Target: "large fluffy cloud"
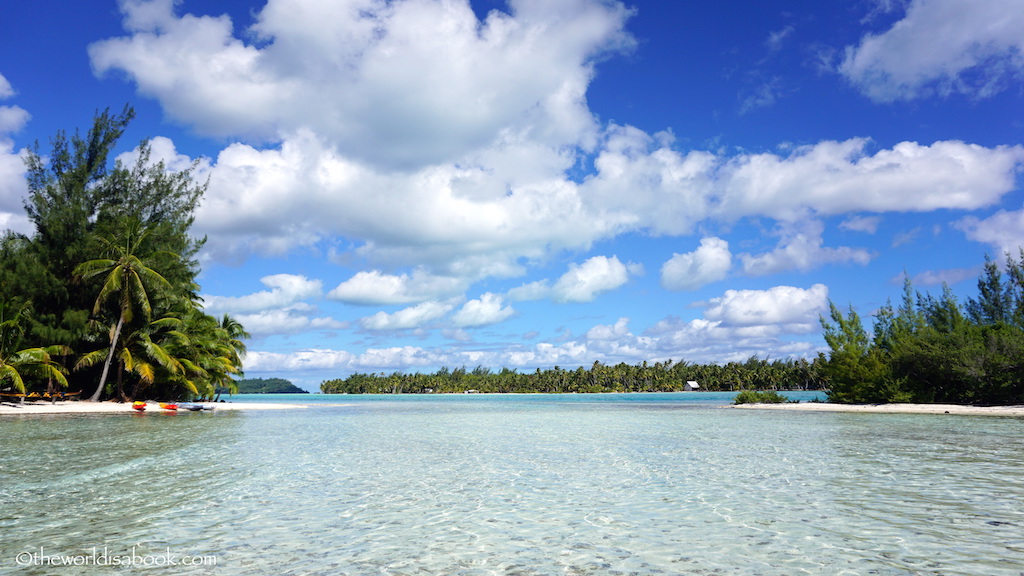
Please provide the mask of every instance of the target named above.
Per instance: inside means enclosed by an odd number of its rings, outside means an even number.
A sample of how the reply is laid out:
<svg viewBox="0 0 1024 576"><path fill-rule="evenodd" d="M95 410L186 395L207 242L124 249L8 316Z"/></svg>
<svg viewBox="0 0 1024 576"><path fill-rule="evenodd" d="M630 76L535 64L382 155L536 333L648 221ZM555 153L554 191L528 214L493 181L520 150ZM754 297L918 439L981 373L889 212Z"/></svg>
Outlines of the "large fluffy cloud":
<svg viewBox="0 0 1024 576"><path fill-rule="evenodd" d="M540 0L513 1L509 14L494 10L481 22L465 1L411 0L387 3L370 0L331 4L302 0L269 0L249 31L235 31L228 17L176 16L172 0L123 0L127 36L95 43L90 51L97 72L124 70L143 92L159 99L170 117L192 125L198 132L241 137L204 165L211 182L195 226L211 238L204 257L240 261L253 253L282 255L300 246L330 243L380 269L426 266L432 273L469 283L483 277L520 275L525 263L561 250L581 250L625 232L689 235L698 223L711 219L732 222L751 216L790 222L839 213L971 209L993 204L1015 186L1016 169L1024 159L1022 147L986 148L961 142L904 143L876 151L866 139L828 141L789 150L739 154L677 149L668 133L652 135L628 126L601 126L585 103L596 55L631 44L623 27L630 13L619 3L581 0L553 3ZM568 177L584 158L593 158L593 171L581 181ZM390 302L421 302L439 294L397 295ZM777 270L786 262L775 256L772 263L749 269ZM334 295L346 300L345 287Z"/></svg>
<svg viewBox="0 0 1024 576"><path fill-rule="evenodd" d="M857 46L849 46L839 71L871 98L880 101L911 99L932 93L947 94L957 92L984 97L1004 88L1004 82L1008 77L1019 76L1024 72L1024 0L911 0L903 19L881 33L866 35Z"/></svg>
<svg viewBox="0 0 1024 576"><path fill-rule="evenodd" d="M744 254L740 255L745 273L757 276L793 270L797 270L805 272L825 264L836 263L854 263L865 265L873 258L873 254L865 250L848 247L831 248L823 245L824 224L816 219L807 221L789 222L782 224L777 233L780 237L780 243L774 250L761 254Z"/></svg>
<svg viewBox="0 0 1024 576"><path fill-rule="evenodd" d="M618 288L628 281L629 275L626 266L616 257L596 256L579 265L572 264L569 270L551 287L554 300L560 302L585 302L594 300L598 294Z"/></svg>
<svg viewBox="0 0 1024 576"><path fill-rule="evenodd" d="M330 299L358 305L381 305L414 303L440 297L456 295L466 288L465 284L460 279L438 276L417 269L411 274L391 275L374 270L359 272L349 279L339 285L327 294Z"/></svg>
<svg viewBox="0 0 1024 576"><path fill-rule="evenodd" d="M285 334L295 334L310 331L331 330L347 328L348 323L337 321L329 317L315 317L316 310L314 306L303 303L298 303L293 305L280 308L271 308L250 313L239 313L234 315L234 319L241 323L251 335L258 337Z"/></svg>
<svg viewBox="0 0 1024 576"><path fill-rule="evenodd" d="M581 250L625 232L688 235L703 221L766 217L786 222L842 213L971 209L991 205L1013 188L1024 147L987 148L957 141L905 142L877 151L867 139L827 141L782 151L738 154L678 149L669 133L650 134L630 126L600 125L585 103L597 55L632 43L623 28L630 12L617 2L520 0L480 21L464 0L324 3L307 0L269 0L249 31L236 31L228 17L176 16L173 0L123 0L127 36L94 43L90 52L97 72L124 70L143 92L159 99L168 115L204 133L241 137L202 166L211 183L195 228L210 235L205 258L240 261L252 254L278 254L324 242L343 249L339 261L356 256L385 271L425 265L433 274L469 282L489 276L510 277L524 273L524 264L562 250ZM581 180L569 176L590 158L593 169ZM396 296L391 302L420 302L438 295Z"/></svg>
<svg viewBox="0 0 1024 576"><path fill-rule="evenodd" d="M0 229L10 229L27 234L31 228L24 213L22 202L27 192L24 176L25 168L23 157L23 150L16 150L15 145L8 135L21 130L30 117L27 111L18 106L6 106L0 106ZM0 101L14 95L14 90L5 77L0 74Z"/></svg>
<svg viewBox="0 0 1024 576"><path fill-rule="evenodd" d="M553 250L582 249L626 231L647 231L659 234L687 234L699 222L709 219L731 222L747 217L767 217L791 223L818 214L976 209L996 203L1015 187L1017 170L1024 159L1024 146L987 148L951 140L925 145L909 142L870 153L868 140L829 141L781 153L728 155L675 151L668 143L632 130L613 134L595 160L596 173L580 184L568 180L562 153L533 147L524 157L518 149L488 150L488 165L440 165L412 172L382 173L342 157L310 131L288 139L280 148L263 150L235 143L201 166L211 185L197 217L197 228L211 237L206 256L223 260L242 260L252 253L281 254L337 235L351 240L357 255L388 266L427 265L449 276L476 279L488 276L513 276L522 273L520 258L539 258ZM165 154L177 163L185 160L171 148Z"/></svg>
<svg viewBox="0 0 1024 576"><path fill-rule="evenodd" d="M203 304L207 312L216 315L224 313L230 314L245 326L248 332L256 336L279 334L293 334L310 330L340 329L348 325L325 316L317 316L318 310L310 301L319 299L322 295L322 282L299 275L285 274L277 274L262 277L259 281L270 289L242 296L230 297L203 294Z"/></svg>
<svg viewBox="0 0 1024 576"><path fill-rule="evenodd" d="M417 328L425 323L439 319L452 310L454 305L446 302L428 301L391 313L379 312L360 320L360 325L366 330L401 330Z"/></svg>
<svg viewBox="0 0 1024 576"><path fill-rule="evenodd" d="M547 280L535 281L510 290L508 296L514 300L536 300L548 298L558 303L579 302L588 302L593 300L601 293L616 289L629 281L630 268L616 257L595 256L580 264L570 264L569 268L553 285Z"/></svg>
<svg viewBox="0 0 1024 576"><path fill-rule="evenodd" d="M985 219L979 219L975 217L967 217L958 222L957 226L964 231L969 239L987 244L993 247L996 257L1001 258L1007 253L1014 258L1020 258L1020 252L1024 247L1024 209L1015 211L1008 211L1002 210Z"/></svg>
<svg viewBox="0 0 1024 576"><path fill-rule="evenodd" d="M283 274L276 274L262 277L259 281L270 289L239 297L231 297L203 295L204 304L207 309L229 313L249 313L274 308L283 308L319 296L322 292L322 282L318 280L311 280L301 275Z"/></svg>
<svg viewBox="0 0 1024 576"><path fill-rule="evenodd" d="M335 372L372 369L397 370L466 365L502 366L514 368L587 365L595 361L612 362L669 359L703 362L741 361L752 356L766 357L811 356L817 351L815 342L789 340L787 336L804 336L816 329L818 316L827 309L828 288L818 284L806 289L789 286L779 286L765 290L730 290L704 304L705 311L702 317L687 321L674 317L664 318L639 335L630 330L630 318L620 318L613 324L600 324L575 337L571 336L560 342L541 342L531 345L509 345L484 351L457 348L402 346L367 350L362 353L328 350L302 350L288 354L257 352L248 359L247 370L268 372L329 370ZM431 315L432 306L407 308L409 316ZM379 318L394 329L397 315Z"/></svg>
<svg viewBox="0 0 1024 576"><path fill-rule="evenodd" d="M478 299L470 300L452 318L454 325L461 327L473 327L494 324L505 320L515 314L515 310L510 306L505 306L502 296L491 293L485 293Z"/></svg>
<svg viewBox="0 0 1024 576"><path fill-rule="evenodd" d="M957 141L941 141L928 145L905 141L889 149L871 150L871 141L863 138L822 142L777 153L742 154L731 156L698 151L676 152L667 136L652 137L637 129L612 127L606 145L595 160L596 174L585 183L582 191L588 207L606 220L668 234L689 233L695 224L709 217L729 221L756 215L792 221L810 214L840 214L848 212L928 211L939 209L972 209L993 204L1014 188L1017 168L1024 160L1024 146L987 148Z"/></svg>
<svg viewBox="0 0 1024 576"><path fill-rule="evenodd" d="M324 2L312 0L268 0L248 35L255 43L240 41L228 16L176 16L172 0L123 0L124 24L130 36L97 42L89 48L95 71L124 70L138 85L140 91L159 99L169 115L207 134L275 139L297 130L314 127L346 156L393 167L429 164L455 157L493 142L500 132L530 130L542 138L577 142L594 128L582 97L593 74L592 59L603 52L628 46L633 41L622 30L629 13L620 3L579 0L552 3L545 0L514 1L511 15L495 10L480 22L466 1L435 0Z"/></svg>
<svg viewBox="0 0 1024 576"><path fill-rule="evenodd" d="M808 333L818 329L818 315L826 308L828 288L821 284L816 284L808 289L786 286L779 286L766 290L727 290L722 296L710 300L704 315L705 319L736 328L755 328L759 330L782 331L793 333Z"/></svg>
<svg viewBox="0 0 1024 576"><path fill-rule="evenodd" d="M703 238L698 248L693 252L682 254L674 254L672 258L663 265L661 271L661 285L668 290L692 290L713 282L724 279L732 266L732 255L727 241L717 237Z"/></svg>

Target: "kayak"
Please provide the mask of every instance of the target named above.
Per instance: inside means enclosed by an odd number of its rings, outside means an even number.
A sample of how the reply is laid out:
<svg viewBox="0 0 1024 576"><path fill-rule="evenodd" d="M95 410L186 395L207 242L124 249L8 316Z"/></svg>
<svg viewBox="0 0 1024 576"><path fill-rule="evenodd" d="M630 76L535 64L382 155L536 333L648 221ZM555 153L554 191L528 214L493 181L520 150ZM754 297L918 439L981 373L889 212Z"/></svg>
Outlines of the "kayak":
<svg viewBox="0 0 1024 576"><path fill-rule="evenodd" d="M175 411L178 409L178 405L174 403L159 403L160 408L167 410Z"/></svg>
<svg viewBox="0 0 1024 576"><path fill-rule="evenodd" d="M132 409L139 411L145 411L146 409L146 403L142 401L135 401L132 405Z"/></svg>

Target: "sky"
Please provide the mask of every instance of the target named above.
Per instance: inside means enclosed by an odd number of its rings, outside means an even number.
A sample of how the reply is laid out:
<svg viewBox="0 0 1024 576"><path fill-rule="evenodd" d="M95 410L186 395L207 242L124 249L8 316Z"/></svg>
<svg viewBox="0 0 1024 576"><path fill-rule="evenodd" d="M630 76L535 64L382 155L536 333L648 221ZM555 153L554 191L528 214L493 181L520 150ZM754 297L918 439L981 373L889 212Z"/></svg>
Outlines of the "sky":
<svg viewBox="0 0 1024 576"><path fill-rule="evenodd" d="M126 160L146 138L171 170L198 163L197 178L209 182L193 231L207 237L199 280L207 313L233 315L251 332L246 377L284 377L309 390L356 372L433 371L443 366L521 370L672 360L702 363L812 357L825 350L819 319L832 301L867 318L889 299L899 300L905 276L921 291L940 292L944 283L964 299L974 295L983 260L1024 246L1024 0L794 0L762 1L460 0L55 0L7 4L0 19L0 227L31 234L22 204L26 191L22 155L38 141L44 155L56 131L86 131L97 111L132 105L138 114L114 152Z"/></svg>

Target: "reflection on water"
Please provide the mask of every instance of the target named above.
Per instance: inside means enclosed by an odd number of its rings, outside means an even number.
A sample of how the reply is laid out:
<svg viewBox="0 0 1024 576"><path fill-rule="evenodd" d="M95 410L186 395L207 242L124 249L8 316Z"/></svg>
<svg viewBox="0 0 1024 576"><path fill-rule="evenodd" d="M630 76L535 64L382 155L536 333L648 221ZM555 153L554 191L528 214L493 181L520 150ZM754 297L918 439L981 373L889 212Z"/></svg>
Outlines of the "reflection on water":
<svg viewBox="0 0 1024 576"><path fill-rule="evenodd" d="M217 567L177 568L180 573L250 574L601 574L958 574L1019 576L1024 568L1023 421L998 418L740 411L685 403L686 395L651 396L643 401L531 396L385 402L345 396L346 406L317 406L303 411L0 419L3 454L0 482L1 571L28 573L12 561L17 552L45 546L48 551L75 554L92 547L169 549L179 554L215 554ZM101 573L95 566L77 573Z"/></svg>

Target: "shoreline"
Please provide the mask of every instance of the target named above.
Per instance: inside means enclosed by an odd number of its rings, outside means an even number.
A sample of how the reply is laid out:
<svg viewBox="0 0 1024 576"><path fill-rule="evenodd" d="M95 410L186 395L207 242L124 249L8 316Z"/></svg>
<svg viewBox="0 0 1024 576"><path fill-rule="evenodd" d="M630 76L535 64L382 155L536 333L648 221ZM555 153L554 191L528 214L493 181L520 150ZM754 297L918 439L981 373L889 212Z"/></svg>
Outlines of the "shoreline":
<svg viewBox="0 0 1024 576"><path fill-rule="evenodd" d="M898 414L923 414L989 416L1003 416L1024 417L1024 406L979 406L944 404L914 404L904 403L882 404L836 404L824 402L802 402L798 403L766 404L748 404L732 405L731 408L763 410L779 410L813 412L881 413Z"/></svg>
<svg viewBox="0 0 1024 576"><path fill-rule="evenodd" d="M135 414L158 413L188 413L188 410L180 409L176 411L160 409L158 402L147 402L147 408L144 412L133 409L131 403L72 401L60 401L53 403L45 402L30 402L14 405L6 402L0 405L0 416L14 415L83 414L107 414L130 413ZM213 412L224 411L249 410L270 410L307 408L307 405L282 403L228 402L196 402L205 406L214 406Z"/></svg>

